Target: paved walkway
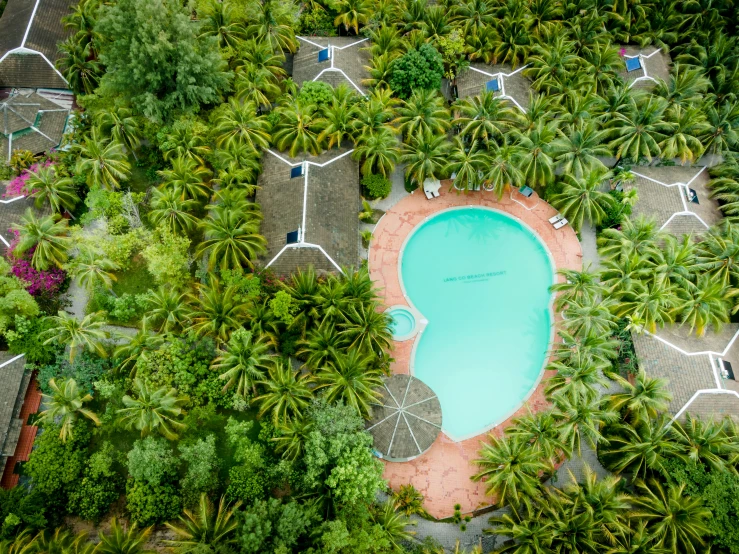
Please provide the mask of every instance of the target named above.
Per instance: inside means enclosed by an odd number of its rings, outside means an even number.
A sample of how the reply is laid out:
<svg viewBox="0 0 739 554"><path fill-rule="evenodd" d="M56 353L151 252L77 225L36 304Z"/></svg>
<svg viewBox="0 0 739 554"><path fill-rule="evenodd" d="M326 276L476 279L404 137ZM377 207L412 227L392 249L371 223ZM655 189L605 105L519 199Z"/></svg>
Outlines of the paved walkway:
<svg viewBox="0 0 739 554"><path fill-rule="evenodd" d="M551 206L534 196L527 199L516 192L506 193L499 202L494 194L485 192L464 194L448 191L450 182L444 182L441 197L430 201L419 191L405 197L389 210L377 226L370 249L369 260L370 273L386 306L407 303L402 293L397 268L400 250L405 239L415 226L434 213L453 207L477 205L491 207L517 217L531 227L547 245L557 268L579 269L583 266L580 245L574 232L570 227L555 231L547 220L557 212ZM456 502L461 504L463 514L490 505L490 498L486 496L484 483L473 483L469 478L477 471L471 462L477 457L481 442L487 437L482 435L456 443L442 433L427 453L417 459L403 463L385 462L385 478L395 490L402 484L412 483L425 497L425 507L432 516L439 518L452 516ZM523 406L511 417L492 431L499 436L514 417L524 415L528 410L537 411L549 407L540 384L528 400L528 406ZM392 354L395 359L391 369L395 373L408 373L414 341L396 343Z"/></svg>

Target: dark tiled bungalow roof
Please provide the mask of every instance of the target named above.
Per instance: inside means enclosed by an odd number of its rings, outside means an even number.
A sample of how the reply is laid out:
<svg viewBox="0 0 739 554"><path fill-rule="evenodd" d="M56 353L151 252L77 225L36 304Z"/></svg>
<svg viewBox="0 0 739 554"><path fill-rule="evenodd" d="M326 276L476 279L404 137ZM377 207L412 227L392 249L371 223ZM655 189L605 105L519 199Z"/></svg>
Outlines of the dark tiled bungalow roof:
<svg viewBox="0 0 739 554"><path fill-rule="evenodd" d="M0 20L0 88L37 88L68 89L68 84L54 67L59 55L57 45L70 35L71 31L64 28L61 18L69 12L71 0L9 0Z"/></svg>
<svg viewBox="0 0 739 554"><path fill-rule="evenodd" d="M730 417L739 423L739 393L731 390L706 390L698 393L688 401L678 419L683 420L687 414L699 417L704 420L712 419L716 420L720 420L726 417Z"/></svg>
<svg viewBox="0 0 739 554"><path fill-rule="evenodd" d="M365 66L368 65L370 56L366 49L369 45L369 40L351 37L300 37L300 48L293 59L293 79L299 86L308 81L320 80L335 87L343 83L363 94L367 91L362 85L362 81L370 76ZM331 47L331 56L329 60L318 62L319 51Z"/></svg>
<svg viewBox="0 0 739 554"><path fill-rule="evenodd" d="M28 150L35 154L40 154L58 146L63 136L69 116L69 110L65 109L36 93L32 93L28 95L20 94L12 95L0 102L0 159L8 160L15 150Z"/></svg>
<svg viewBox="0 0 739 554"><path fill-rule="evenodd" d="M350 150L344 148L298 159L274 152L267 152L263 159L264 170L260 178L256 200L261 206L264 217L261 231L267 240L267 252L262 261L280 275L289 275L297 269L311 265L320 270L334 272L338 270L336 266L355 266L358 262L358 241L359 231L358 214L361 204L359 190L359 173L357 164L350 157ZM286 248L287 233L295 231L303 227L302 243ZM304 161L306 175L291 178L291 170Z"/></svg>
<svg viewBox="0 0 739 554"><path fill-rule="evenodd" d="M515 69L508 65L491 65L480 63L472 63L469 68L460 74L457 78L457 90L459 99L480 95L485 89L487 82L497 78L502 82L503 87L495 93L496 98L504 95L507 97L514 100L522 110L527 110L529 103L529 95L531 88L531 83L522 73L523 67Z"/></svg>
<svg viewBox="0 0 739 554"><path fill-rule="evenodd" d="M668 80L671 63L671 58L664 50L651 46L642 49L635 46L625 46L620 48L624 51L624 59L639 57L641 69L630 71L624 70L620 72L621 77L628 83L633 83L631 87L652 89L658 80Z"/></svg>
<svg viewBox="0 0 739 554"><path fill-rule="evenodd" d="M12 456L15 451L23 422L19 417L26 389L31 378L25 371L25 357L17 356L4 352L0 352L0 397L0 474L2 474L8 457Z"/></svg>

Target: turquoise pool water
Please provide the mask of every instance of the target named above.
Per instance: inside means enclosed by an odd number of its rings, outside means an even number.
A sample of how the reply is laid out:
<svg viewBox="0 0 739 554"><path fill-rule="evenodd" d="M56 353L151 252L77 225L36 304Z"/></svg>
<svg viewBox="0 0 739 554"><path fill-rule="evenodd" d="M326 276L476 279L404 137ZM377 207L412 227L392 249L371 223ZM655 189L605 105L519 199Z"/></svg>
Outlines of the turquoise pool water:
<svg viewBox="0 0 739 554"><path fill-rule="evenodd" d="M543 243L522 223L504 214L481 208L462 208L442 212L419 226L408 238L401 257L401 278L407 297L428 322L417 343L413 363L413 373L435 391L441 402L444 431L456 441L471 437L501 422L519 408L535 386L542 369L551 338L550 286L553 281L553 267Z"/></svg>
<svg viewBox="0 0 739 554"><path fill-rule="evenodd" d="M414 316L408 309L401 307L397 307L388 310L391 320L390 328L395 340L402 339L412 333L416 326L416 321Z"/></svg>

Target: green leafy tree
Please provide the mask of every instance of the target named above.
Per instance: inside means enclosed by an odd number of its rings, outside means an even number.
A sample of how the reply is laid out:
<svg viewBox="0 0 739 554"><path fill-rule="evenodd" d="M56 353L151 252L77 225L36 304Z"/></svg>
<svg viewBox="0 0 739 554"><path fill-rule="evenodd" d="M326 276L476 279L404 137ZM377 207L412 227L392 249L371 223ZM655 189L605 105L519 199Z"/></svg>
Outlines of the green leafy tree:
<svg viewBox="0 0 739 554"><path fill-rule="evenodd" d="M218 50L216 37L196 37L196 27L191 24L189 15L181 5L169 0L122 0L101 10L95 30L107 39L100 47L100 59L106 67L115 69L104 74L101 80L102 91L125 96L132 106L150 119L162 121L174 110L191 110L200 104L215 103L220 99L221 91L228 89L230 77Z"/></svg>
<svg viewBox="0 0 739 554"><path fill-rule="evenodd" d="M401 98L409 98L415 89L438 90L441 85L441 79L444 73L444 67L442 58L438 51L430 44L423 44L418 48L412 49L393 62L390 84L392 89Z"/></svg>

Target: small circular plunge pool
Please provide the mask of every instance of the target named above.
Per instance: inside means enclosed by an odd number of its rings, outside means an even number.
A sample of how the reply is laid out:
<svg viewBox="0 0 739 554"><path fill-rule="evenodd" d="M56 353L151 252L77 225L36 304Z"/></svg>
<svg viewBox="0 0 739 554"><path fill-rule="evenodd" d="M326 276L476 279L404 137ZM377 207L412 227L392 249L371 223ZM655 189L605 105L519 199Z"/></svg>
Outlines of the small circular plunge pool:
<svg viewBox="0 0 739 554"><path fill-rule="evenodd" d="M404 306L394 306L385 311L391 318L390 328L394 341L402 341L414 337L417 331L418 322L416 317L410 309Z"/></svg>

